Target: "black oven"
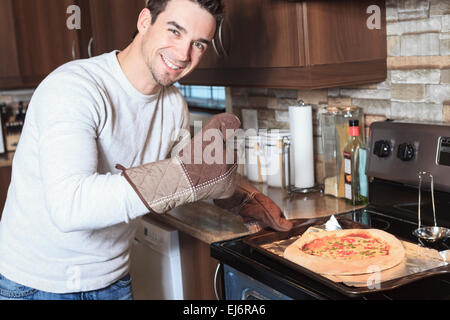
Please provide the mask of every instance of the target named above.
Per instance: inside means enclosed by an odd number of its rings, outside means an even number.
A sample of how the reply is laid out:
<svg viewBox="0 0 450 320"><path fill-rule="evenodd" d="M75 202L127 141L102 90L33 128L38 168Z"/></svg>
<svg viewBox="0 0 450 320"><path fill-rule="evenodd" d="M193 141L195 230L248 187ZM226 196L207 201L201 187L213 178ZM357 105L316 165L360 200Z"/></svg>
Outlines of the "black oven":
<svg viewBox="0 0 450 320"><path fill-rule="evenodd" d="M211 245L211 255L224 265L223 273L224 297L231 300L262 299L281 300L294 299L299 300L322 299L415 299L450 299L450 274L446 273L428 276L404 285L388 290L376 291L364 294L348 294L325 284L282 263L279 259L275 259L256 250L247 244L244 237L232 240L215 243ZM359 224L363 222L372 227L382 229L395 234L400 238L416 241L410 232L417 226L413 223L394 219L386 215L374 212L369 209L364 209L338 216L338 218L351 219ZM430 245L440 250L450 247L450 240L436 245ZM399 227L399 233L392 231Z"/></svg>

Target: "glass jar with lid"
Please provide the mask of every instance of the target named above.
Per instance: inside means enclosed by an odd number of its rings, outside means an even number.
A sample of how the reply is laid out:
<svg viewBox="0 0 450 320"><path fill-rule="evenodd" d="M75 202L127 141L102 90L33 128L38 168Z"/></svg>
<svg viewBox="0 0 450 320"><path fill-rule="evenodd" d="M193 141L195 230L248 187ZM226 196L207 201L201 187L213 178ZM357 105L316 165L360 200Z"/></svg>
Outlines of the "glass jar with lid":
<svg viewBox="0 0 450 320"><path fill-rule="evenodd" d="M338 184L342 159L340 156L340 141L339 136L344 128L341 124L344 117L342 110L334 106L328 106L319 116L319 123L321 131L322 155L323 175L324 193L338 197Z"/></svg>
<svg viewBox="0 0 450 320"><path fill-rule="evenodd" d="M260 131L255 135L251 135L246 137L245 144L245 162L246 172L248 180L254 182L263 183L267 182L266 168L265 145L262 143L265 138L264 133Z"/></svg>
<svg viewBox="0 0 450 320"><path fill-rule="evenodd" d="M267 168L266 172L268 185L272 187L277 187L288 188L291 180L292 182L295 174L291 168L293 154L289 152L289 148L286 148L286 144L290 144L290 131L282 129L269 129L266 136L265 143L266 158Z"/></svg>

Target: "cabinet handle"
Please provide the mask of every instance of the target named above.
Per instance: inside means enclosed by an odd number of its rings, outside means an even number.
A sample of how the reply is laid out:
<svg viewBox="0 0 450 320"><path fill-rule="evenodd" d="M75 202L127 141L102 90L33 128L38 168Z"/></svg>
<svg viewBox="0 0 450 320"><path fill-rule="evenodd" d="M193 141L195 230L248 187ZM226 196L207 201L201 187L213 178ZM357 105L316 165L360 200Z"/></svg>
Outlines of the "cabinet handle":
<svg viewBox="0 0 450 320"><path fill-rule="evenodd" d="M72 49L72 59L75 60L76 58L76 40L73 40Z"/></svg>
<svg viewBox="0 0 450 320"><path fill-rule="evenodd" d="M212 42L213 48L215 52L218 57L222 57L222 56L218 50L216 46L215 40L213 37Z"/></svg>
<svg viewBox="0 0 450 320"><path fill-rule="evenodd" d="M222 57L223 55L219 50L217 45L216 42L216 38L215 36L212 40L212 44L215 52L218 57ZM223 25L224 18L223 17L220 21L219 26L217 32L220 36L221 37L221 30ZM221 38L220 38L219 39L219 43L221 40ZM223 46L222 47L223 49Z"/></svg>
<svg viewBox="0 0 450 320"><path fill-rule="evenodd" d="M95 38L91 37L88 44L88 57L91 58L92 56L92 46L94 39Z"/></svg>
<svg viewBox="0 0 450 320"><path fill-rule="evenodd" d="M222 51L224 56L226 57L228 56L228 52L225 49L223 45L222 36L223 25L225 20L225 18L223 18L220 23L218 32L219 40L220 47Z"/></svg>

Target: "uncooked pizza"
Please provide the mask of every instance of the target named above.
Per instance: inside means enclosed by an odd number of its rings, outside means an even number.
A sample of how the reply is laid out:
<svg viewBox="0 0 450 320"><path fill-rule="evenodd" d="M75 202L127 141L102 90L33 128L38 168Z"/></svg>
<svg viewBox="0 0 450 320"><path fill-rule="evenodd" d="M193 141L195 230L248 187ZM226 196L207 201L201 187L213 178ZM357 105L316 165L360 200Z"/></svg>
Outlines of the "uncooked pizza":
<svg viewBox="0 0 450 320"><path fill-rule="evenodd" d="M399 240L389 233L376 229L346 229L348 230L313 232L308 232L288 247L286 249L284 253L285 258L315 272L328 275L346 275L371 273L388 269L393 267L402 262L405 256L405 252L403 246Z"/></svg>

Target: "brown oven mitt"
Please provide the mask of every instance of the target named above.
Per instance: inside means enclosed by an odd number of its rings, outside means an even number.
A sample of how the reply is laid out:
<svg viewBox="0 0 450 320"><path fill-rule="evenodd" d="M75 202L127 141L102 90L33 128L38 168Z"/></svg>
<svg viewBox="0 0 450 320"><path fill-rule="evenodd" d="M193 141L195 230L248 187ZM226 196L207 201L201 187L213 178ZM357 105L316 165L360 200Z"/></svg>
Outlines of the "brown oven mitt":
<svg viewBox="0 0 450 320"><path fill-rule="evenodd" d="M184 146L180 152L171 158L127 169L120 165L115 167L122 170L122 174L132 186L150 212L161 214L183 204L205 199L210 199L230 197L236 189L236 154L232 147L226 148L226 140L231 137L240 126L239 118L231 114L224 113L214 116L192 140Z"/></svg>
<svg viewBox="0 0 450 320"><path fill-rule="evenodd" d="M252 186L248 181L241 177L235 192L229 199L215 199L214 203L218 206L241 216L248 229L253 232L257 232L266 227L269 227L278 231L288 231L293 227L292 222L285 219L281 210L271 199Z"/></svg>

